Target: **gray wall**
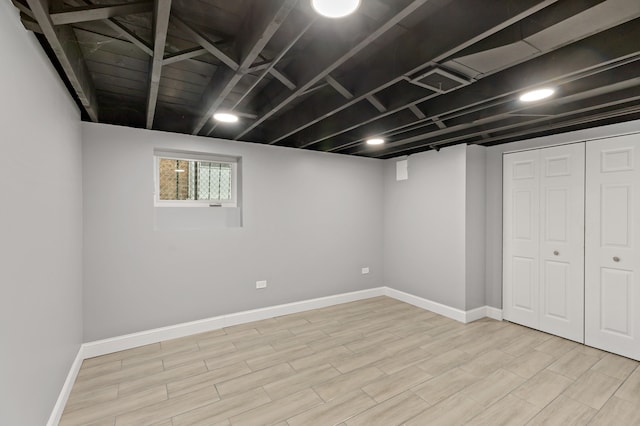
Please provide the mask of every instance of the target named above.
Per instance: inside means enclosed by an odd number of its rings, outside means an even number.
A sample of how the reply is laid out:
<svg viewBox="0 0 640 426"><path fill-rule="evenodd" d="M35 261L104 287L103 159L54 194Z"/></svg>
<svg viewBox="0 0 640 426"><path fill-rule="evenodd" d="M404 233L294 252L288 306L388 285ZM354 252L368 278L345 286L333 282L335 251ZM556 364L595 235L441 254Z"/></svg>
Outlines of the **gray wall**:
<svg viewBox="0 0 640 426"><path fill-rule="evenodd" d="M485 305L485 279L486 259L485 255L486 227L486 148L475 145L467 146L466 169L466 205L465 209L466 217L466 300L465 305L467 311Z"/></svg>
<svg viewBox="0 0 640 426"><path fill-rule="evenodd" d="M83 129L85 254L84 287L85 342L98 339L240 311L382 286L382 244L383 206L382 161L276 147L85 123ZM153 148L184 150L242 156L243 227L182 230L155 226L153 199ZM268 280L268 289L255 290L256 280ZM205 209L215 222L220 209ZM182 209L183 221L190 221L190 209ZM370 266L370 275L361 275L361 267Z"/></svg>
<svg viewBox="0 0 640 426"><path fill-rule="evenodd" d="M465 310L466 301L465 276L466 272L465 257L466 149L463 144L439 151L430 151L408 156L409 180L396 181L396 159L385 161L384 178L385 197L384 202L384 281L387 286L424 298L456 308Z"/></svg>
<svg viewBox="0 0 640 426"><path fill-rule="evenodd" d="M486 299L487 305L498 308L502 308L502 156L504 152L531 149L541 147L577 142L635 132L640 132L640 121L630 121L630 122L594 128L512 143L487 148L487 179L486 250L487 261L486 266Z"/></svg>
<svg viewBox="0 0 640 426"><path fill-rule="evenodd" d="M81 274L82 212L80 118L79 112L35 38L21 26L17 9L7 0L0 3L0 49L5 57L0 63L0 181L1 206L0 213L0 425L41 426L46 423L81 343L82 335Z"/></svg>

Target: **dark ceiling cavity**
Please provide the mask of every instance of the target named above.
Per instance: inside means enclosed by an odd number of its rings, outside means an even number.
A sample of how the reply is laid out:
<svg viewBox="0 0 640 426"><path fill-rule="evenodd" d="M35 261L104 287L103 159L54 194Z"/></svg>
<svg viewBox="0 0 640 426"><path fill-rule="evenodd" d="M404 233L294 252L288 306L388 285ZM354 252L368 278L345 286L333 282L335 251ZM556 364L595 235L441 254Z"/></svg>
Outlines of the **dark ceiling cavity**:
<svg viewBox="0 0 640 426"><path fill-rule="evenodd" d="M364 0L355 14L335 21L315 14L308 0L12 0L26 29L35 32L83 112L84 120L235 140L378 158L390 158L461 143L491 145L640 118L640 0ZM552 98L526 104L517 100L524 91L549 86L557 91ZM216 111L234 111L241 119L235 124L221 124L211 118ZM365 141L373 137L385 139L385 145L370 146Z"/></svg>

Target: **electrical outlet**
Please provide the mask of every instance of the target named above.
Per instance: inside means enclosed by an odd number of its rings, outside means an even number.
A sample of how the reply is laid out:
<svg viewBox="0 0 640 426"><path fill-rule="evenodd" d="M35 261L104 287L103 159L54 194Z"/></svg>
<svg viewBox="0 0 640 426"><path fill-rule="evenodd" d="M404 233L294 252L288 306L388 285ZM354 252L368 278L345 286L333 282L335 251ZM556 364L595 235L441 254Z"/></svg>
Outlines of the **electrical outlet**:
<svg viewBox="0 0 640 426"><path fill-rule="evenodd" d="M368 267L364 267L363 269L362 267L362 274L369 274L370 271Z"/></svg>
<svg viewBox="0 0 640 426"><path fill-rule="evenodd" d="M256 289L262 289L267 288L267 281L265 280L263 281L257 281L256 284Z"/></svg>

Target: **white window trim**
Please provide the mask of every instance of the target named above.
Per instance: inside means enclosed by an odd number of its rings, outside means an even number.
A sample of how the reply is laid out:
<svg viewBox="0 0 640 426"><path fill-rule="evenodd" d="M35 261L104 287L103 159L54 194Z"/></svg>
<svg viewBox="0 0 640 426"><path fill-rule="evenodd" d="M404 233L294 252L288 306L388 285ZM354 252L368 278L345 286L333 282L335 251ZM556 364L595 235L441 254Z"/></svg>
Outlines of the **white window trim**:
<svg viewBox="0 0 640 426"><path fill-rule="evenodd" d="M154 207L207 207L236 208L238 204L237 196L238 190L238 158L234 157L203 153L193 152L170 151L154 150ZM203 161L208 162L223 163L231 165L231 200L160 200L160 183L159 178L160 162L160 158L165 159L192 161Z"/></svg>

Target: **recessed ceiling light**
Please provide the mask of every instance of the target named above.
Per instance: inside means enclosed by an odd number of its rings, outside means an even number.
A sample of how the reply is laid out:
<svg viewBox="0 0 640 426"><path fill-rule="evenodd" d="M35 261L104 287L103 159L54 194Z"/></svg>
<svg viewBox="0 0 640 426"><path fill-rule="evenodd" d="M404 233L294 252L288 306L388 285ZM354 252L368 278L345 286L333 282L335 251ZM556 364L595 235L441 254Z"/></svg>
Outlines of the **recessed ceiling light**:
<svg viewBox="0 0 640 426"><path fill-rule="evenodd" d="M542 88L544 89L539 89L527 92L520 96L520 100L524 102L531 102L541 100L551 96L556 92L550 88Z"/></svg>
<svg viewBox="0 0 640 426"><path fill-rule="evenodd" d="M356 11L360 5L360 0L312 0L312 5L316 12L323 16L330 18L341 18L349 15Z"/></svg>
<svg viewBox="0 0 640 426"><path fill-rule="evenodd" d="M384 144L384 140L380 138L375 138L367 140L367 144L370 145L379 145Z"/></svg>
<svg viewBox="0 0 640 426"><path fill-rule="evenodd" d="M213 116L215 120L226 123L234 123L238 121L239 120L238 116L233 114L227 113L217 113Z"/></svg>

